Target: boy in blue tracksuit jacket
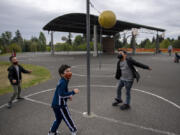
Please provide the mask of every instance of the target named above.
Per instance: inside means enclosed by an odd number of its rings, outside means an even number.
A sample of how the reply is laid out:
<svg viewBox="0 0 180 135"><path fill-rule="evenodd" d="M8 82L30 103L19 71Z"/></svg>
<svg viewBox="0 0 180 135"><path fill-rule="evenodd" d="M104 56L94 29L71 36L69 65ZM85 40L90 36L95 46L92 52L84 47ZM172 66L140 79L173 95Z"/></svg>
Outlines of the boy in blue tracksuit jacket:
<svg viewBox="0 0 180 135"><path fill-rule="evenodd" d="M56 119L53 124L48 134L49 135L58 135L57 130L63 118L66 124L69 128L72 133L72 135L76 135L76 130L77 132L76 126L75 126L68 109L67 102L67 100L72 100L72 96L80 92L78 91L80 90L76 89L72 90L74 91L68 91L68 85L70 78L71 80L72 72L70 70L70 66L66 65L62 65L59 69L59 73L61 77L55 91L52 103L52 106Z"/></svg>

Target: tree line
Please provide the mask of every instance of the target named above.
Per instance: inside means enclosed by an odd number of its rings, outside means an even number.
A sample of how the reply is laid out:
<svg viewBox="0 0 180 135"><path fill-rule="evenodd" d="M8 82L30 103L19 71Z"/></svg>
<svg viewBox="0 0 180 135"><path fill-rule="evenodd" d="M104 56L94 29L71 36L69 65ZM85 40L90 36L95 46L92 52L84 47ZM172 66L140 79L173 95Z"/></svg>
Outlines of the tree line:
<svg viewBox="0 0 180 135"><path fill-rule="evenodd" d="M171 38L167 38L165 39L161 37L159 37L159 42L160 48L168 48L169 45L172 45L174 49L175 48L180 48L180 37L179 35L177 39ZM136 47L139 48L145 48L147 49L156 48L156 38L154 37L153 36L152 40L151 40L147 38L143 40L138 44L139 43L136 43ZM132 38L129 44L127 41L127 39L123 38L123 40L122 41L118 40L116 40L115 47L116 48L131 48L131 46Z"/></svg>
<svg viewBox="0 0 180 135"><path fill-rule="evenodd" d="M19 52L31 52L42 51L46 51L46 38L43 32L41 32L39 33L39 37L31 37L31 39L29 40L23 39L23 38L19 30L18 29L15 33L14 37L12 33L13 32L8 31L4 32L0 35L0 47L1 53L6 53L14 51Z"/></svg>
<svg viewBox="0 0 180 135"><path fill-rule="evenodd" d="M39 37L34 37L34 36L29 40L24 39L21 34L19 30L18 29L13 37L12 32L7 31L2 33L0 36L0 47L1 53L5 53L12 52L13 50L17 52L39 52L50 51L50 47L51 43L50 42L47 44L46 38L43 32L39 32ZM72 34L69 32L67 36L64 36L60 39L64 42L62 43L56 43L55 46L55 51L84 51L87 49L86 42L86 38L85 34L81 35L77 35L73 38ZM177 39L171 38L167 38L165 39L159 36L159 40L160 48L169 48L167 47L172 44L173 48L180 48L180 37L179 35ZM136 47L139 48L155 48L156 46L156 39L154 36L151 41L149 38L143 40L139 43L140 44L136 43ZM121 48L131 48L131 46L132 38L129 44L126 39L125 36L121 42L120 37L119 35L115 37L115 47L116 49ZM91 35L90 40L90 47L92 51L93 49L93 35ZM96 36L98 37L98 50L102 50L99 42L100 40L100 36Z"/></svg>
<svg viewBox="0 0 180 135"><path fill-rule="evenodd" d="M76 35L73 39L73 35L69 32L67 36L64 36L60 39L65 42L63 43L56 43L55 46L55 51L86 51L87 49L86 41L86 37L85 34L80 35ZM93 35L91 35L90 38L90 50L93 50ZM98 46L98 50L101 50L100 43L98 43L97 46Z"/></svg>

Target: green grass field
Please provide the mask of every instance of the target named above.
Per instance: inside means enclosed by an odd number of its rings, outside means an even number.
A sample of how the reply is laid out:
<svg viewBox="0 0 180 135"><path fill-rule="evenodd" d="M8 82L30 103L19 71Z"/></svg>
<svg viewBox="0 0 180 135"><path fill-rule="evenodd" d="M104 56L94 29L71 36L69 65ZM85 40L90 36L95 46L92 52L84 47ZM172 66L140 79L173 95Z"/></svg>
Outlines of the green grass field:
<svg viewBox="0 0 180 135"><path fill-rule="evenodd" d="M25 64L21 64L24 68L28 70L32 70L32 74L23 74L22 84L22 88L27 88L31 86L36 85L47 80L51 78L51 74L50 74L49 70L44 67L33 65ZM0 95L11 92L13 92L12 87L9 82L8 77L8 73L7 69L10 65L10 63L8 62L0 62Z"/></svg>

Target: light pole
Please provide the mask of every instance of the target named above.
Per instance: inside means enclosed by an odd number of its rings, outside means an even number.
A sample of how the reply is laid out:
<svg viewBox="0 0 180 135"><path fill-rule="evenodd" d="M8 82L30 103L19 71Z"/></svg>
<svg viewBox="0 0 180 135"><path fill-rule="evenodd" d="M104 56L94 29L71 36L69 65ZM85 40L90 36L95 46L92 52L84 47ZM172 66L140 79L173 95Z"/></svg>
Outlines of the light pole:
<svg viewBox="0 0 180 135"><path fill-rule="evenodd" d="M90 95L91 97L90 93L91 95L90 90L90 42L89 44L90 40L90 13L89 15L90 11L90 7L89 4L90 6L90 1L88 0L86 2L86 11L87 9L86 14L86 35L87 39L86 37L87 43L87 115L90 116L91 114L91 103L90 105L91 100Z"/></svg>
<svg viewBox="0 0 180 135"><path fill-rule="evenodd" d="M160 53L159 52L159 37L158 32L157 30L156 41L156 54Z"/></svg>
<svg viewBox="0 0 180 135"><path fill-rule="evenodd" d="M51 53L52 57L54 54L54 50L53 37L53 31L51 31Z"/></svg>

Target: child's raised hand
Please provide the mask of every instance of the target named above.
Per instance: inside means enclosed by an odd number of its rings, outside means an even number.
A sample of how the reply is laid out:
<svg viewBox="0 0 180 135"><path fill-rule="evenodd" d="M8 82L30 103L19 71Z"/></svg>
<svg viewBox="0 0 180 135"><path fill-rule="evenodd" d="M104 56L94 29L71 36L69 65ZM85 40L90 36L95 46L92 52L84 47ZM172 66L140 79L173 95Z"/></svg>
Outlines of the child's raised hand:
<svg viewBox="0 0 180 135"><path fill-rule="evenodd" d="M79 89L75 89L73 90L75 94L78 94L79 93Z"/></svg>

